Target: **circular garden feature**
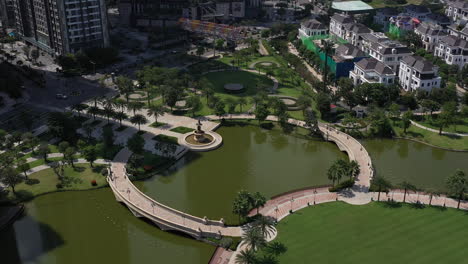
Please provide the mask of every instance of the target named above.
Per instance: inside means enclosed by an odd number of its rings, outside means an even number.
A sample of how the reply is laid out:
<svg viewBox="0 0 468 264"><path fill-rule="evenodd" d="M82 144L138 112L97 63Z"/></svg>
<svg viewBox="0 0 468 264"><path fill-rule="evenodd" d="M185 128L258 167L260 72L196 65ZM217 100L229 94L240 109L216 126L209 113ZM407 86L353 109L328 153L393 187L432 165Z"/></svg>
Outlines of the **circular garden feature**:
<svg viewBox="0 0 468 264"><path fill-rule="evenodd" d="M244 86L242 84L238 83L229 83L224 85L224 89L229 92L233 93L242 92L244 90Z"/></svg>

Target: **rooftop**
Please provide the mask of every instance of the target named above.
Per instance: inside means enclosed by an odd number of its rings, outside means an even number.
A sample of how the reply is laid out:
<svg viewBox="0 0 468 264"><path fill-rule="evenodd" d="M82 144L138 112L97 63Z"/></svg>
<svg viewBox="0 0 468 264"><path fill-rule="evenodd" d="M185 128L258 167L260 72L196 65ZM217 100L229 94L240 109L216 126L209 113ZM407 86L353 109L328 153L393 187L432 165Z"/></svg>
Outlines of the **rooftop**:
<svg viewBox="0 0 468 264"><path fill-rule="evenodd" d="M373 7L361 1L343 1L341 2L333 2L332 4L332 8L336 10L351 12L371 10L375 9Z"/></svg>
<svg viewBox="0 0 468 264"><path fill-rule="evenodd" d="M422 57L418 56L408 56L404 58L403 59L402 61L411 67L415 69L420 72L430 72L434 71L434 67L433 63L427 60Z"/></svg>
<svg viewBox="0 0 468 264"><path fill-rule="evenodd" d="M327 27L325 27L325 25L315 19L309 19L311 20L307 20L301 23L301 25L310 29L327 29Z"/></svg>
<svg viewBox="0 0 468 264"><path fill-rule="evenodd" d="M357 47L349 43L345 43L338 46L335 51L335 55L336 59L335 61L340 61L357 58L360 57L366 57L367 55Z"/></svg>
<svg viewBox="0 0 468 264"><path fill-rule="evenodd" d="M457 47L463 49L468 49L468 43L467 41L455 36L451 35L450 35L441 39L440 41L445 43L449 46L453 47Z"/></svg>
<svg viewBox="0 0 468 264"><path fill-rule="evenodd" d="M379 74L380 75L386 74L387 75L393 75L395 74L393 70L392 69L381 62L373 58L365 58L354 64L358 67L365 71L373 71Z"/></svg>

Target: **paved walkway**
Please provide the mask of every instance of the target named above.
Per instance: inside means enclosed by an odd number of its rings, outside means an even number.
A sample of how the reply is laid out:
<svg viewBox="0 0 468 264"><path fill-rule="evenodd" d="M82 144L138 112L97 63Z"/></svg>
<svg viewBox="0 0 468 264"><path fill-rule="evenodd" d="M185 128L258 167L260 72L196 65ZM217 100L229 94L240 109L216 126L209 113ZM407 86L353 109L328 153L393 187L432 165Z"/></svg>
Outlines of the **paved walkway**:
<svg viewBox="0 0 468 264"><path fill-rule="evenodd" d="M419 128L435 133L439 134L439 130L430 128L420 124L414 121L410 120L412 125L413 125ZM458 133L442 131L443 136L444 135L453 136L464 137L468 137L468 133Z"/></svg>

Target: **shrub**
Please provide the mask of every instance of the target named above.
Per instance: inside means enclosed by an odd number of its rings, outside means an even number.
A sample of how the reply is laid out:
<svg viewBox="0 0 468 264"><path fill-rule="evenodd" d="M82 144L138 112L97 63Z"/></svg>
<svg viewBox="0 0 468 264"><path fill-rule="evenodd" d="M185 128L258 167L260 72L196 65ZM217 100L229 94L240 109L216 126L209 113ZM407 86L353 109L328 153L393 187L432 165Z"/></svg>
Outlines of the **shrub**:
<svg viewBox="0 0 468 264"><path fill-rule="evenodd" d="M62 189L63 187L64 186L60 183L57 183L56 186L57 189Z"/></svg>
<svg viewBox="0 0 468 264"><path fill-rule="evenodd" d="M38 179L33 179L29 178L24 182L28 185L32 185L39 184L40 182L40 180Z"/></svg>
<svg viewBox="0 0 468 264"><path fill-rule="evenodd" d="M233 242L232 238L227 237L223 237L219 242L218 245L223 248L227 249L230 248Z"/></svg>
<svg viewBox="0 0 468 264"><path fill-rule="evenodd" d="M342 182L337 185L330 188L329 189L330 192L337 192L347 188L351 188L354 185L355 181L354 179L349 179Z"/></svg>
<svg viewBox="0 0 468 264"><path fill-rule="evenodd" d="M92 180L91 183L92 186L97 186L97 184L96 180Z"/></svg>

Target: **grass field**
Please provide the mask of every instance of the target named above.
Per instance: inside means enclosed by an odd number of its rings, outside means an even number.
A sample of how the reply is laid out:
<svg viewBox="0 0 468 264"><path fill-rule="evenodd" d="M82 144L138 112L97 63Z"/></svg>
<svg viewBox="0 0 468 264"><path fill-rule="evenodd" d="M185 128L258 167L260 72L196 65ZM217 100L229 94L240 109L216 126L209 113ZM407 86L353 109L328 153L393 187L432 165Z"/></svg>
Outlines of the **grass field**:
<svg viewBox="0 0 468 264"><path fill-rule="evenodd" d="M95 164L93 169L89 164L76 164L74 170L71 166L67 166L64 171L65 179L64 181L60 181L52 169L46 169L29 175L28 179L35 179L39 180L39 183L30 185L24 182L16 186L15 189L19 197L26 199L45 193L61 190L82 190L96 188L107 184L105 177L100 174L100 173L105 166L100 164ZM97 186L91 186L91 180L96 180ZM63 183L63 188L58 189L56 185L60 183ZM10 192L10 198L13 198L13 194Z"/></svg>
<svg viewBox="0 0 468 264"><path fill-rule="evenodd" d="M276 240L284 244L288 249L286 253L279 258L280 263L385 263L467 263L468 255L466 248L468 241L468 214L454 209L443 210L439 208L429 207L422 209L418 209L409 205L393 208L384 203L373 203L362 206L354 206L339 202L335 202L311 207L297 212L281 221L277 227L279 234Z"/></svg>
<svg viewBox="0 0 468 264"><path fill-rule="evenodd" d="M393 126L396 136L414 139L423 142L439 147L457 150L468 150L468 137L460 137L444 135L440 135L437 133L425 130L412 125L407 131L407 134L403 133L403 130L400 125L398 121L397 124Z"/></svg>

